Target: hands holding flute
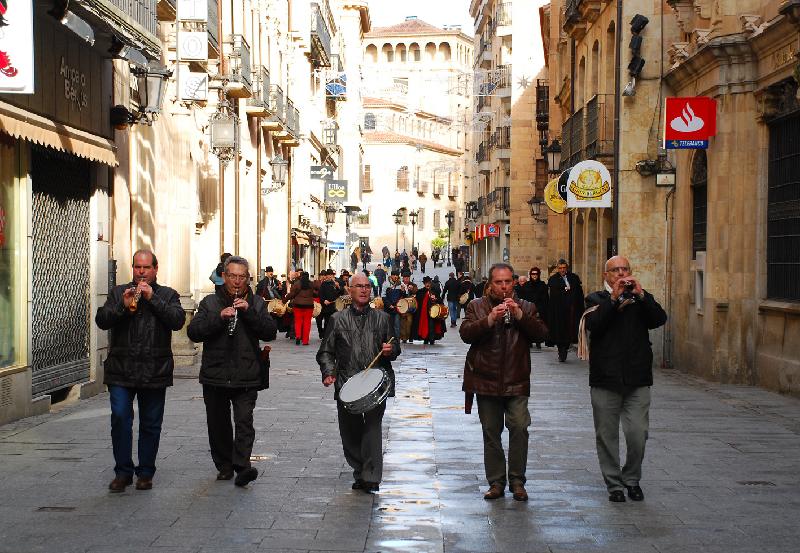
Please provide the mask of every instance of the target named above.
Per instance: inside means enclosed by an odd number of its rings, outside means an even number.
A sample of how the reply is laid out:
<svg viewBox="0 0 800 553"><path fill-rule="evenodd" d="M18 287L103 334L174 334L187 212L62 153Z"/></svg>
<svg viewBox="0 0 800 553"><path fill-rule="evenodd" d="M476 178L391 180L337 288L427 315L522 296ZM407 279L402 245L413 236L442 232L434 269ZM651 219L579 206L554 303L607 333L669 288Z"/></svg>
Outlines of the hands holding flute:
<svg viewBox="0 0 800 553"><path fill-rule="evenodd" d="M143 297L148 300L152 299L153 289L145 280L140 280L135 286L127 289L123 292L123 303L125 308L132 312L136 311L138 306L138 302L141 297Z"/></svg>

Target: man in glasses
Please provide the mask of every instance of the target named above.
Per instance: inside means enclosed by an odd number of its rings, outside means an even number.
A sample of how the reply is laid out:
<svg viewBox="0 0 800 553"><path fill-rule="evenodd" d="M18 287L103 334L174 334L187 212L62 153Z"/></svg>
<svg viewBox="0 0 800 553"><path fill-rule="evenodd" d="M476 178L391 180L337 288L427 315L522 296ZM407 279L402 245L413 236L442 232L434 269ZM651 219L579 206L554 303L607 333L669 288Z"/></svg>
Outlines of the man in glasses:
<svg viewBox="0 0 800 553"><path fill-rule="evenodd" d="M649 424L650 388L653 383L652 367L653 355L648 332L665 324L667 315L651 294L643 289L640 282L632 275L629 260L620 256L614 256L605 263L604 290L594 292L587 297L586 329L590 332L589 352L591 396L599 464L612 502L625 502L624 489L632 501L644 500L644 495L640 486L641 470ZM620 420L625 438L627 454L624 466L620 467L619 442Z"/></svg>
<svg viewBox="0 0 800 553"><path fill-rule="evenodd" d="M584 310L584 294L580 278L569 270L569 266L566 260L560 258L557 264L557 272L548 280L549 298L548 327L550 332L549 342L555 343L558 349L558 360L565 363L570 345L578 342L578 326Z"/></svg>
<svg viewBox="0 0 800 553"><path fill-rule="evenodd" d="M203 299L186 332L192 341L204 343L199 380L203 387L203 396L206 409L209 441L212 459L218 471L217 480L231 480L236 472L235 485L241 487L256 479L259 471L251 465L250 458L254 441L253 412L259 391L268 387L267 366L261 355L259 340L270 341L276 337L277 325L267 312L264 298L253 293L248 285L249 265L247 259L232 255L225 261L223 275L224 283L221 289ZM233 428L231 422L231 408L233 412Z"/></svg>
<svg viewBox="0 0 800 553"><path fill-rule="evenodd" d="M352 301L350 307L334 314L331 320L331 328L327 331L316 356L322 375L323 386L335 385L334 397L337 403L339 430L346 461L352 467L354 480L352 489L372 493L378 492L382 476L383 461L382 452L382 420L386 404L385 399L364 413L359 414L348 412L338 395L346 381L369 366L376 354L381 353L375 368L387 372L390 380L389 397L394 397L394 373L390 364L401 352L397 337L386 312L369 307L372 285L365 274L355 274L350 281L349 291Z"/></svg>

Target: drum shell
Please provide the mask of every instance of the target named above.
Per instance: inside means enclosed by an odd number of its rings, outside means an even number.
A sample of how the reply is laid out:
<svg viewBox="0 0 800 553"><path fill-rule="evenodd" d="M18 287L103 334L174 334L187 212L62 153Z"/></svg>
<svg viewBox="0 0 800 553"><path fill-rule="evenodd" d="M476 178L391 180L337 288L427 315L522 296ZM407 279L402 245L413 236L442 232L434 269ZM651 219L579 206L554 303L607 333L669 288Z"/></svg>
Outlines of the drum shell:
<svg viewBox="0 0 800 553"><path fill-rule="evenodd" d="M407 298L403 298L398 301L397 308L398 312L402 314L412 314L416 312L417 308L417 303L416 298L409 297Z"/></svg>
<svg viewBox="0 0 800 553"><path fill-rule="evenodd" d="M380 367L374 367L356 374L347 380L344 384L339 392L339 398L344 408L349 412L355 414L363 414L373 409L379 405L388 397L391 390L391 378L388 372ZM348 385L353 386L359 386L360 375L365 376L366 371L380 371L381 377L376 386L372 387L372 389L359 392L359 397L351 401L346 401L341 398L342 393Z"/></svg>
<svg viewBox="0 0 800 553"><path fill-rule="evenodd" d="M278 317L282 317L286 312L286 306L281 300L277 299L271 299L267 304L267 311L273 314Z"/></svg>
<svg viewBox="0 0 800 553"><path fill-rule="evenodd" d="M469 292L466 292L460 296L459 299L459 304L461 305L465 305L468 303L469 299Z"/></svg>
<svg viewBox="0 0 800 553"><path fill-rule="evenodd" d="M344 295L338 297L335 302L336 311L341 311L350 305L353 299L348 295Z"/></svg>
<svg viewBox="0 0 800 553"><path fill-rule="evenodd" d="M375 298L370 302L370 306L374 309L381 310L383 310L384 306L384 303L382 298L378 297L376 298Z"/></svg>
<svg viewBox="0 0 800 553"><path fill-rule="evenodd" d="M322 306L320 302L314 302L313 311L313 315L312 313L313 318L316 318L321 314L322 310Z"/></svg>
<svg viewBox="0 0 800 553"><path fill-rule="evenodd" d="M431 318L440 319L447 319L449 312L447 305L441 304L435 304L430 307L429 314Z"/></svg>

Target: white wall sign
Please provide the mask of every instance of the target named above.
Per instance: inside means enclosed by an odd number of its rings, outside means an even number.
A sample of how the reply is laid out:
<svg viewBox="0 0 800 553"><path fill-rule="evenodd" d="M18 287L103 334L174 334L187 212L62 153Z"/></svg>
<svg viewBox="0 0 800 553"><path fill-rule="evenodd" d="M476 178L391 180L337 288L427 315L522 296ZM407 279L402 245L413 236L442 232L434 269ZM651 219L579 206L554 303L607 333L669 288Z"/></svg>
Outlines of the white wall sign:
<svg viewBox="0 0 800 553"><path fill-rule="evenodd" d="M208 56L208 36L207 32L180 32L178 35L178 56L181 61L206 61Z"/></svg>
<svg viewBox="0 0 800 553"><path fill-rule="evenodd" d="M600 162L593 160L587 160L578 163L571 169L568 177L567 194L567 208L576 208L611 207L612 196L611 191L611 177L607 168Z"/></svg>
<svg viewBox="0 0 800 553"><path fill-rule="evenodd" d="M177 19L180 21L197 21L208 22L208 0L178 0L177 5Z"/></svg>
<svg viewBox="0 0 800 553"><path fill-rule="evenodd" d="M32 0L16 0L12 2L0 2L0 93L34 94L34 56L33 17Z"/></svg>
<svg viewBox="0 0 800 553"><path fill-rule="evenodd" d="M198 101L206 101L208 96L208 75L203 72L191 72L188 67L181 66L179 69L179 91L181 100Z"/></svg>

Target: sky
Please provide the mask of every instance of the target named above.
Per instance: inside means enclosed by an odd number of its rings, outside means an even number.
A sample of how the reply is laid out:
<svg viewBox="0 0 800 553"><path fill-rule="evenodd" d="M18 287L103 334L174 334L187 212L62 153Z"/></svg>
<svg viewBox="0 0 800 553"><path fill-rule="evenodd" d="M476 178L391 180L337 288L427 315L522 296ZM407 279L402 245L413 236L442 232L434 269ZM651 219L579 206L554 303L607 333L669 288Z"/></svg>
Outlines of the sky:
<svg viewBox="0 0 800 553"><path fill-rule="evenodd" d="M422 20L439 27L449 24L461 25L463 30L467 35L472 36L473 22L469 14L469 0L368 0L373 27L380 27L392 25L404 21L407 16L416 16Z"/></svg>

